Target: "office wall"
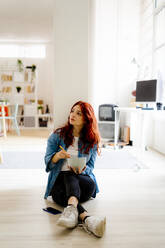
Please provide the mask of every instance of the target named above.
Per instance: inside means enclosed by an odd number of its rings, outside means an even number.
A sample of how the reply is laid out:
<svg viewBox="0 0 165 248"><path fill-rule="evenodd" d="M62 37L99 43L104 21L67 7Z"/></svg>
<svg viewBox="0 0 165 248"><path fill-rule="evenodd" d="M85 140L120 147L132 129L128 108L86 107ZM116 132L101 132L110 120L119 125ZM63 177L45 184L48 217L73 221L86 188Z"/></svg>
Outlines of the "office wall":
<svg viewBox="0 0 165 248"><path fill-rule="evenodd" d="M51 42L46 44L46 58L38 61L39 78L38 87L38 98L39 98L43 99L45 104L49 104L51 114L54 110L54 101L53 82L53 72L54 68L53 59L53 43L51 43Z"/></svg>
<svg viewBox="0 0 165 248"><path fill-rule="evenodd" d="M132 67L131 62L133 58L138 56L139 43L140 7L140 0L130 0L126 1L122 0L101 0L99 1L95 1L95 30L94 34L95 38L94 47L94 51L93 86L93 94L95 109L97 110L99 104L108 103L113 103L122 106L130 106L131 92L135 83L137 73Z"/></svg>
<svg viewBox="0 0 165 248"><path fill-rule="evenodd" d="M54 107L55 123L55 127L57 127L65 122L69 113L70 108L76 101L81 100L88 101L89 94L88 83L88 10L88 0L55 0L54 11L54 78Z"/></svg>
<svg viewBox="0 0 165 248"><path fill-rule="evenodd" d="M36 1L30 0L26 1L14 0L15 1L8 0L4 0L6 1L1 0L0 3L0 41L24 41L28 42L32 41L50 41L52 37L52 24L53 7L52 9L53 4L53 0L34 0Z"/></svg>
<svg viewBox="0 0 165 248"><path fill-rule="evenodd" d="M138 59L139 52L140 30L140 5L141 1L137 0L129 0L125 1L119 1L118 13L118 41L118 48L117 53L118 57L116 75L117 73L117 99L119 106L123 107L127 106L131 106L130 102L132 97L131 93L133 89L135 89L138 71L132 63L133 58Z"/></svg>

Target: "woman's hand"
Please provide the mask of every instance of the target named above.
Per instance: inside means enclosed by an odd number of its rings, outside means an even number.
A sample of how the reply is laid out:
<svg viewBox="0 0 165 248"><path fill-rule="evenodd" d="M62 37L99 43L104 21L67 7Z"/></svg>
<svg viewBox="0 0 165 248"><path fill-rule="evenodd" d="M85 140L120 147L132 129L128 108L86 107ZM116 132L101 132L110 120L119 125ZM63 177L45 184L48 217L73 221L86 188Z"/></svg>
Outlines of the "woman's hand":
<svg viewBox="0 0 165 248"><path fill-rule="evenodd" d="M80 169L78 166L78 174L81 174L86 168L86 167L85 165L83 169Z"/></svg>
<svg viewBox="0 0 165 248"><path fill-rule="evenodd" d="M61 150L55 154L52 158L52 162L55 163L59 161L61 159L65 159L70 158L70 154L68 153L64 150Z"/></svg>
<svg viewBox="0 0 165 248"><path fill-rule="evenodd" d="M64 150L62 150L56 153L59 159L66 159L71 157L69 153L68 153Z"/></svg>
<svg viewBox="0 0 165 248"><path fill-rule="evenodd" d="M79 168L72 167L68 165L68 168L76 174L80 174L86 169L86 165L82 170L78 167Z"/></svg>

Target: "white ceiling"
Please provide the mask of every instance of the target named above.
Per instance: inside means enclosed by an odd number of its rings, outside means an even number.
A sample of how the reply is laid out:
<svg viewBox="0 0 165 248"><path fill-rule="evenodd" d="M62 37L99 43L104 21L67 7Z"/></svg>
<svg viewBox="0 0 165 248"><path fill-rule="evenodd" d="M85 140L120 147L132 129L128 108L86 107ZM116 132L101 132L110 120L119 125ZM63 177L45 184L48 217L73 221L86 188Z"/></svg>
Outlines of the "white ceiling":
<svg viewBox="0 0 165 248"><path fill-rule="evenodd" d="M0 0L0 41L5 40L18 40L16 41L25 40L23 41L32 40L36 40L49 41L52 39L53 23L53 0Z"/></svg>

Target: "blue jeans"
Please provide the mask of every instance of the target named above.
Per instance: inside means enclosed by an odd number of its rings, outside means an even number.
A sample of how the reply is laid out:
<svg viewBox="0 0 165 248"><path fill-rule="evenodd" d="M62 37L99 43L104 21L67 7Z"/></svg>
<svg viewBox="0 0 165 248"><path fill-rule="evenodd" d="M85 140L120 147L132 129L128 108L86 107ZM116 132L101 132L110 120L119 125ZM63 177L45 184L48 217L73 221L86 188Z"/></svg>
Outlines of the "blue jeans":
<svg viewBox="0 0 165 248"><path fill-rule="evenodd" d="M52 197L55 202L60 205L66 207L68 204L68 200L71 196L75 196L78 200L78 206L77 206L79 214L84 213L82 212L86 211L80 204L80 202L84 202L90 199L90 198L96 190L96 186L94 182L88 175L76 174L74 172L70 171L61 171L56 180L51 192Z"/></svg>

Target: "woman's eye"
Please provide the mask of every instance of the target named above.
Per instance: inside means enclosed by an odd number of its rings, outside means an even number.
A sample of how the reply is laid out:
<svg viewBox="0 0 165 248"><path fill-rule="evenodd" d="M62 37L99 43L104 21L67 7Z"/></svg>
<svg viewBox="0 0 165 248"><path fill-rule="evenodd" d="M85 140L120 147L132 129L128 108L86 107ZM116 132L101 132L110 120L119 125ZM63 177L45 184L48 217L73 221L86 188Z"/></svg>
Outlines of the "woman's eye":
<svg viewBox="0 0 165 248"><path fill-rule="evenodd" d="M81 112L76 113L80 116L82 115Z"/></svg>

